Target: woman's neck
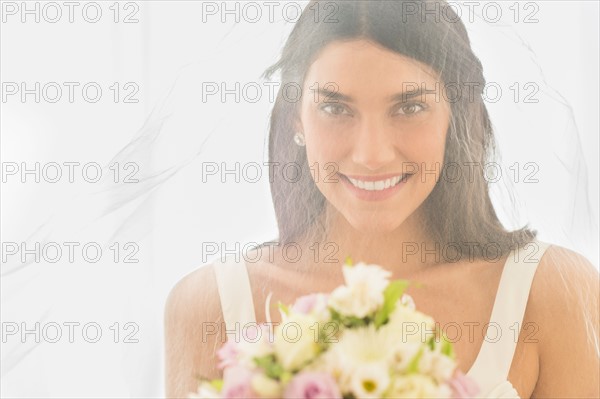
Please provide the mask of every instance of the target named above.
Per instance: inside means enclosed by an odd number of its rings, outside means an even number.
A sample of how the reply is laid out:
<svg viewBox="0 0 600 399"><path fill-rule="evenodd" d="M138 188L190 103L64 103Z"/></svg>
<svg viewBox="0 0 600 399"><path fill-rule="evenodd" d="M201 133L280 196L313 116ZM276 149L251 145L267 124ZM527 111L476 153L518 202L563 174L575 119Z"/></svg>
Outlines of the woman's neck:
<svg viewBox="0 0 600 399"><path fill-rule="evenodd" d="M326 230L321 246L329 245L330 249L328 253L335 251L334 257L340 262L344 262L345 258L350 256L353 262L361 262L377 264L391 270L398 270L399 273L408 275L420 272L429 267L440 262L439 255L435 255L436 245L432 241L428 240L423 229L424 225L420 213L416 212L407 218L402 224L392 231L378 232L366 232L355 229L339 212L327 208L324 213L324 223Z"/></svg>

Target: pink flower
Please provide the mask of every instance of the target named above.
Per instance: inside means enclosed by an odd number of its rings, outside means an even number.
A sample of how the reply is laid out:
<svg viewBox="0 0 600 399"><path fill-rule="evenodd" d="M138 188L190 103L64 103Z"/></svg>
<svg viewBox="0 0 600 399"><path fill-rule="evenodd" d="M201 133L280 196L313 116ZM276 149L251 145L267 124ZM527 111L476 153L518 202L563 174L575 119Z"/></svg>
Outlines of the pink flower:
<svg viewBox="0 0 600 399"><path fill-rule="evenodd" d="M473 398L480 392L480 388L474 380L466 375L460 370L457 368L455 371L453 379L448 382L452 390L452 398L458 399L462 399Z"/></svg>
<svg viewBox="0 0 600 399"><path fill-rule="evenodd" d="M220 369L223 369L227 367L235 366L238 364L238 360L239 350L237 344L233 341L228 340L217 352L218 357L220 361L217 367Z"/></svg>
<svg viewBox="0 0 600 399"><path fill-rule="evenodd" d="M314 310L323 294L313 294L315 293L307 295L297 298L292 308L292 311L303 314L307 314Z"/></svg>
<svg viewBox="0 0 600 399"><path fill-rule="evenodd" d="M223 385L221 393L223 399L254 399L258 397L251 387L251 381L254 374L249 370L240 366L234 366L225 369L223 377Z"/></svg>
<svg viewBox="0 0 600 399"><path fill-rule="evenodd" d="M284 394L284 399L324 399L326 398L339 399L343 398L335 381L329 374L314 372L305 372L298 374L290 381L286 387Z"/></svg>

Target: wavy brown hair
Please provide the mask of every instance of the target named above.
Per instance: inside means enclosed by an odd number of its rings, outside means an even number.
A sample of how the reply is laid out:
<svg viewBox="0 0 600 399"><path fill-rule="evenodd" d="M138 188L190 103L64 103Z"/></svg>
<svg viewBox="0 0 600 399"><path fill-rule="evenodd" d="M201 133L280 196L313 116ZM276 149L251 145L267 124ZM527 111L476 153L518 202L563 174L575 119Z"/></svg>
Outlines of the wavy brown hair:
<svg viewBox="0 0 600 399"><path fill-rule="evenodd" d="M449 166L460 169L462 178L455 180L440 178L431 193L421 206L425 231L433 241L442 245L457 245L479 258L488 256L484 252L491 242L496 247L494 256L499 257L535 239L537 233L527 226L514 231L507 231L498 218L489 195L489 187L484 174L484 165L497 158L492 125L482 97L482 90L486 83L480 61L473 52L465 26L451 7L443 1L388 0L348 1L313 0L306 7L294 27L283 49L281 58L263 74L268 80L278 71L281 75L281 84L271 116L269 138L269 161L283 165L291 163L298 165L301 172L296 179L285 178L279 174L272 176L270 187L279 231L278 243L283 244L326 232L323 217L326 200L312 179L304 148L296 146L293 140L295 123L298 119L300 101L290 101L289 87L304 87L304 78L310 66L323 48L331 42L364 39L368 40L394 52L426 64L439 74L442 86L455 89L451 110L451 120L446 140L444 160L440 174L445 177ZM459 172L455 169L451 172L452 176Z"/></svg>

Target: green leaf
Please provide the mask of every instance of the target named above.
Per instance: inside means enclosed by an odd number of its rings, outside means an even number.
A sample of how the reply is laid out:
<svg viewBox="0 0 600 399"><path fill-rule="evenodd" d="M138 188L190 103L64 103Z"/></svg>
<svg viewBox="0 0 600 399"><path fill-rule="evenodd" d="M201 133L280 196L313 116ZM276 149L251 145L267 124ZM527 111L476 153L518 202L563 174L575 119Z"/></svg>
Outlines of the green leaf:
<svg viewBox="0 0 600 399"><path fill-rule="evenodd" d="M376 312L374 322L377 328L384 324L388 321L390 315L395 309L396 305L398 301L401 297L405 290L409 285L411 281L399 279L394 281L390 282L386 288L383 293L384 297L384 302L381 308Z"/></svg>
<svg viewBox="0 0 600 399"><path fill-rule="evenodd" d="M446 334L442 334L442 342L441 353L448 356L453 359L455 358L455 354L452 342L449 341L445 335Z"/></svg>
<svg viewBox="0 0 600 399"><path fill-rule="evenodd" d="M262 357L256 357L253 359L256 364L259 368L263 369L267 377L275 379L279 379L284 372L283 368L276 360L274 354L269 354L271 355L266 355Z"/></svg>
<svg viewBox="0 0 600 399"><path fill-rule="evenodd" d="M328 307L328 308L330 312L331 320L334 321L340 322L342 317L339 312L337 312L334 308L330 307Z"/></svg>
<svg viewBox="0 0 600 399"><path fill-rule="evenodd" d="M279 379L284 385L286 384L292 379L293 375L292 373L288 371L284 371L281 375Z"/></svg>
<svg viewBox="0 0 600 399"><path fill-rule="evenodd" d="M211 380L210 383L211 387L213 387L217 392L221 392L223 385L224 381L221 379L213 379L215 380Z"/></svg>
<svg viewBox="0 0 600 399"><path fill-rule="evenodd" d="M418 365L419 361L422 356L423 352L423 347L421 347L418 352L407 366L407 373L414 373L418 372Z"/></svg>
<svg viewBox="0 0 600 399"><path fill-rule="evenodd" d="M354 316L345 316L343 319L344 324L346 327L353 328L365 326L369 324L369 318L367 317L363 318L359 318Z"/></svg>
<svg viewBox="0 0 600 399"><path fill-rule="evenodd" d="M331 318L330 322L334 322L341 326L349 328L353 328L358 327L365 326L369 324L371 320L371 318L367 316L363 318L360 318L353 316L342 315L334 309L330 307Z"/></svg>
<svg viewBox="0 0 600 399"><path fill-rule="evenodd" d="M429 348L433 351L435 348L435 337L431 337L427 342Z"/></svg>
<svg viewBox="0 0 600 399"><path fill-rule="evenodd" d="M278 308L284 313L289 316L289 307L281 302L279 300L278 303Z"/></svg>

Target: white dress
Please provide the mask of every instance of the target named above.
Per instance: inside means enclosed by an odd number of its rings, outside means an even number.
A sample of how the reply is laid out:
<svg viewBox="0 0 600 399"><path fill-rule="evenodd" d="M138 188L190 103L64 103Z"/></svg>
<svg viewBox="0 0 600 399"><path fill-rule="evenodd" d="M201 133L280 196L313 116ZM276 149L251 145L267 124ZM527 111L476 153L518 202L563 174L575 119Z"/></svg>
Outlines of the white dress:
<svg viewBox="0 0 600 399"><path fill-rule="evenodd" d="M509 255L502 272L486 336L476 360L467 374L477 382L481 390L479 398L520 399L516 390L507 378L517 344L515 337L519 336L533 278L540 260L550 244L535 240ZM243 261L238 263L229 258L224 263L219 258L215 263L215 271L224 320L227 330L234 330L237 322L240 326L250 323L256 323L254 304L246 265Z"/></svg>

